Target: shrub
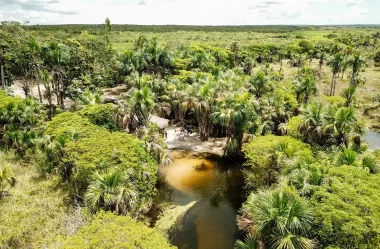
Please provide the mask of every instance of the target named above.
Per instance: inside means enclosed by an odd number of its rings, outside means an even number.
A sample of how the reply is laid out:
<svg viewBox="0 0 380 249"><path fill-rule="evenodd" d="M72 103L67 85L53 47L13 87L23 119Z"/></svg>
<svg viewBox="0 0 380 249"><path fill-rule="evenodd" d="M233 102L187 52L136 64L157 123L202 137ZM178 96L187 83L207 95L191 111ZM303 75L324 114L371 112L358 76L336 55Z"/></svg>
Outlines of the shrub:
<svg viewBox="0 0 380 249"><path fill-rule="evenodd" d="M156 192L155 186L157 175L157 163L146 151L143 143L132 135L122 132L117 132L111 133L105 129L97 126L75 113L63 113L58 115L47 125L46 134L55 137L69 134L75 131L77 134L77 138L68 142L64 150L66 155L60 160L61 168L75 168L73 176L79 185L81 191L85 190L95 172L105 170L109 168L120 171L129 171L131 181L138 191L138 204L140 207L137 213L143 213L147 211L152 203L152 199Z"/></svg>
<svg viewBox="0 0 380 249"><path fill-rule="evenodd" d="M318 241L320 248L326 248L329 246L335 246L338 248L367 248L374 249L380 247L380 220L374 217L380 217L380 198L378 194L380 190L380 186L378 183L380 180L380 175L376 174L368 174L365 170L350 166L332 167L328 174L329 183L322 185L322 188L315 193L311 199L310 207L314 213L314 228L311 230Z"/></svg>
<svg viewBox="0 0 380 249"><path fill-rule="evenodd" d="M86 118L92 123L99 126L106 128L111 131L114 131L118 130L118 126L116 122L116 108L111 104L102 104L100 105L90 105L85 107L85 109L79 112L80 115Z"/></svg>
<svg viewBox="0 0 380 249"><path fill-rule="evenodd" d="M332 105L334 106L341 107L345 105L346 101L346 99L340 96L322 96L322 100L324 104Z"/></svg>
<svg viewBox="0 0 380 249"><path fill-rule="evenodd" d="M152 249L172 249L177 248L170 245L168 241L158 232L151 228L147 227L143 224L134 220L127 216L117 216L114 214L107 212L100 212L87 224L81 228L79 230L76 235L65 237L59 236L56 241L57 248L84 249L99 248L97 249L120 248L129 248Z"/></svg>
<svg viewBox="0 0 380 249"><path fill-rule="evenodd" d="M300 116L295 116L291 118L290 118L287 124L286 125L288 133L291 136L298 139L301 138L301 135L299 131L299 127L302 122L302 117Z"/></svg>
<svg viewBox="0 0 380 249"><path fill-rule="evenodd" d="M337 159L337 163L339 166L344 165L356 165L357 153L351 149L346 149L340 153L339 154Z"/></svg>
<svg viewBox="0 0 380 249"><path fill-rule="evenodd" d="M298 159L309 160L313 159L313 154L309 145L288 136L281 137L272 135L267 135L253 139L250 143L243 145L243 151L248 161L244 165L248 168L247 173L247 178L248 184L257 187L266 183L271 183L286 164L286 160L290 159L294 160Z"/></svg>
<svg viewBox="0 0 380 249"><path fill-rule="evenodd" d="M0 110L2 109L11 102L18 102L22 100L18 97L11 97L6 94L3 90L0 90Z"/></svg>

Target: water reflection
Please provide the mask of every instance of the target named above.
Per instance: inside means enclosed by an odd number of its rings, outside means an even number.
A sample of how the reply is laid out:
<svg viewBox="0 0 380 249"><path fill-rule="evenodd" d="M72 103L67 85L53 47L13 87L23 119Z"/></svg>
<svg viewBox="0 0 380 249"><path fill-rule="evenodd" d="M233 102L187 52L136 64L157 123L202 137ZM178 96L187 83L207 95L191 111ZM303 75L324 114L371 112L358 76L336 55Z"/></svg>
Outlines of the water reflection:
<svg viewBox="0 0 380 249"><path fill-rule="evenodd" d="M181 219L177 221L176 228L170 236L173 243L180 249L232 249L234 244L235 240L239 235L236 223L236 216L241 205L242 201L241 197L243 180L242 174L239 167L230 162L217 158L180 158L174 160L173 165L162 170L168 184L166 187L161 189L160 198L166 198L161 201L170 201L180 205L185 205L193 201L197 201L195 205L187 211ZM206 166L199 171L195 168L204 162Z"/></svg>
<svg viewBox="0 0 380 249"><path fill-rule="evenodd" d="M380 133L372 130L369 130L363 137L363 138L367 144L368 143L370 149L374 149L372 150L379 149L380 147Z"/></svg>

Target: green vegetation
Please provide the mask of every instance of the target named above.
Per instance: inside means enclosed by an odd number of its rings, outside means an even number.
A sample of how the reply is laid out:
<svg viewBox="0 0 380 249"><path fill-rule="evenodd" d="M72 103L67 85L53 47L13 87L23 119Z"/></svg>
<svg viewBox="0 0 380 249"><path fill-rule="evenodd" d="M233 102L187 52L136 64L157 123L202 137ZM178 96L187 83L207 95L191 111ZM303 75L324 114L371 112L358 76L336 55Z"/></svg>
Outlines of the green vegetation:
<svg viewBox="0 0 380 249"><path fill-rule="evenodd" d="M53 177L42 178L34 165L22 165L9 155L0 151L0 170L6 168L8 171L9 178L14 177L13 187L9 189L6 185L6 194L0 198L0 248L40 248L45 246L59 234L66 234L70 229L66 226L70 216L74 217L66 201L67 197L66 192L56 188L57 179ZM1 174L0 179L5 176ZM75 221L72 225L75 227Z"/></svg>
<svg viewBox="0 0 380 249"><path fill-rule="evenodd" d="M243 166L247 196L238 218L239 228L246 233L246 240L236 242L236 248L300 249L317 248L380 248L380 201L377 197L380 167L379 151L370 151L362 139L367 126L379 127L379 34L378 27L180 27L167 26L147 27L112 25L108 17L104 25L24 26L14 22L3 22L0 27L0 60L5 76L0 95L0 248L173 248L167 240L170 223L166 217L178 217L183 208L166 211L154 228L148 228L146 224L154 225L158 209L155 200L159 166L167 166L171 161L167 154L162 130L150 121L152 114L179 124L194 127L200 140L205 141L214 138L225 138L223 157L245 159ZM115 99L109 97L110 87L123 87L123 93L116 91ZM13 97L9 86L18 86L17 95L22 91L25 98Z"/></svg>
<svg viewBox="0 0 380 249"><path fill-rule="evenodd" d="M148 249L152 248L161 249L177 248L170 245L165 238L152 228L149 228L127 216L117 216L108 212L99 212L89 223L79 229L76 235L67 237L59 237L56 242L57 248L82 248L135 248Z"/></svg>
<svg viewBox="0 0 380 249"><path fill-rule="evenodd" d="M157 164L147 153L143 147L143 143L131 135L120 132L116 132L112 133L91 123L77 114L69 113L62 113L53 118L47 125L46 134L51 137L74 136L65 145L63 158L58 157L56 162L48 160L53 166L57 167L56 171L60 172L65 179L73 179L77 194L84 190L90 182L92 182L88 190L93 194L99 194L98 201L92 200L90 206L96 209L98 205L106 207L106 209L117 210L123 213L130 211L134 213L143 213L148 211L151 204L151 200L155 193L155 184L156 180ZM134 198L127 198L131 202L137 202L129 205L126 210L125 202L123 211L119 208L119 204L125 197L119 197L121 193L128 195L132 194ZM114 182L107 186L107 181L122 181L119 183ZM100 119L104 114L100 112L96 119ZM106 191L104 192L95 193L94 186L97 187L96 191ZM104 195L115 195L115 197L109 197L105 198ZM95 172L104 172L104 175L98 173L94 175ZM114 172L106 172L111 168ZM90 179L93 174L96 179ZM112 189L112 193L105 189ZM114 189L120 187L123 189L118 190ZM115 179L109 179L110 176Z"/></svg>
<svg viewBox="0 0 380 249"><path fill-rule="evenodd" d="M245 228L250 230L258 238L254 248L258 248L260 244L264 244L269 248L313 248L314 242L311 240L306 238L312 220L311 213L306 207L306 205L303 200L290 191L277 190L273 191L261 192L257 194L251 194L243 208L243 213L249 216L245 219L256 221L252 224ZM248 243L253 244L252 240Z"/></svg>

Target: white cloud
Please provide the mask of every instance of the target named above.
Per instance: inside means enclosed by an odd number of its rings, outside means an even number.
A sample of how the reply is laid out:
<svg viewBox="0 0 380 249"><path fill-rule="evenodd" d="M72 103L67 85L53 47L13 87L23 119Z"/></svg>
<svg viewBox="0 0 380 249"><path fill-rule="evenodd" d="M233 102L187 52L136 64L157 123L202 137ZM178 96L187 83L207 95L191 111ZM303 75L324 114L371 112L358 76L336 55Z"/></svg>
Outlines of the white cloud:
<svg viewBox="0 0 380 249"><path fill-rule="evenodd" d="M0 20L8 20L15 19L21 21L27 20L34 24L96 23L103 23L105 17L109 17L112 23L144 24L215 25L268 24L325 24L329 17L341 23L348 23L353 21L347 17L357 17L369 12L363 5L363 0L59 0L0 0ZM321 11L320 6L328 10L328 14Z"/></svg>
<svg viewBox="0 0 380 249"><path fill-rule="evenodd" d="M363 2L363 0L346 0L345 3L347 6L352 6L361 5Z"/></svg>
<svg viewBox="0 0 380 249"><path fill-rule="evenodd" d="M330 18L334 20L337 19L350 19L359 20L357 19L364 16L368 13L368 9L356 6L352 6L342 13L337 15L330 16Z"/></svg>

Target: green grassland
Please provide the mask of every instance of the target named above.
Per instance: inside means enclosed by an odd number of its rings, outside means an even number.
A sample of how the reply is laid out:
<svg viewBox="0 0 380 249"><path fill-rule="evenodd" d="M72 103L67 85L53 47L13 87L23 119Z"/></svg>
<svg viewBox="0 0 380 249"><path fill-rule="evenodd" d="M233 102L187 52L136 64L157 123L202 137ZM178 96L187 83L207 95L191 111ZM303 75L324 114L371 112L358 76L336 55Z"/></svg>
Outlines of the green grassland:
<svg viewBox="0 0 380 249"><path fill-rule="evenodd" d="M112 25L113 30L111 37L114 49L120 52L133 48L136 41L142 35L149 39L156 37L160 44L168 46L170 48L175 48L192 44L205 44L220 47L229 47L231 43L238 42L244 47L248 47L254 45L266 45L270 44L283 45L288 45L295 44L300 40L305 39L312 42L321 41L333 42L333 39L326 38L330 34L338 34L345 33L366 34L376 32L380 30L378 26L359 26L355 27L349 26L298 26L243 26L219 27L175 26L143 26L121 25ZM85 25L63 25L61 26L33 26L29 28L36 36L45 39L51 37L64 38L75 38L84 33L95 36L102 36L103 26Z"/></svg>

